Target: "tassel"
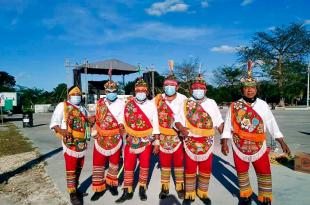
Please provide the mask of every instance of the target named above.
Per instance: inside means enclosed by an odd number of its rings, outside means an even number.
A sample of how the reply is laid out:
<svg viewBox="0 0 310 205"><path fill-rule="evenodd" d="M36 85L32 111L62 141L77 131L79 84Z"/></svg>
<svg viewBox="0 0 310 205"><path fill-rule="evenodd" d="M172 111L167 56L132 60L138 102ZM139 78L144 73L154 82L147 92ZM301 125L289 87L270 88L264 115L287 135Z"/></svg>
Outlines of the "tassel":
<svg viewBox="0 0 310 205"><path fill-rule="evenodd" d="M208 192L207 191L203 191L199 189L197 191L197 195L200 196L198 197L204 199L208 197Z"/></svg>
<svg viewBox="0 0 310 205"><path fill-rule="evenodd" d="M189 199L194 200L196 198L196 194L194 190L193 192L186 192L185 197L185 199Z"/></svg>

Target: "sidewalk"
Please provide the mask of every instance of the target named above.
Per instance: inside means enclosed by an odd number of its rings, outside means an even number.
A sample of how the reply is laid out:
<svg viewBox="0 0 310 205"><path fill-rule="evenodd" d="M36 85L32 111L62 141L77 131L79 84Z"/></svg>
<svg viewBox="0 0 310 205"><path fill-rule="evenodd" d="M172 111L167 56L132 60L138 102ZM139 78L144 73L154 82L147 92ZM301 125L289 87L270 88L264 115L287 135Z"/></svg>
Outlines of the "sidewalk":
<svg viewBox="0 0 310 205"><path fill-rule="evenodd" d="M15 124L21 128L21 132L32 141L42 154L46 156L46 160L48 164L47 169L48 174L53 180L62 193L67 199L64 163L61 147L61 143L49 128L50 113L34 114L34 128L22 128L22 121L16 121ZM304 205L310 202L310 195L308 194L310 181L310 174L306 174L294 171L282 166L272 165L273 188L274 200L273 205ZM220 152L218 137L217 135L216 144L214 152L213 171L210 182L209 193L213 205L231 205L238 204L238 187L237 178L233 166L232 156L224 157ZM276 111L275 114L281 129L287 138L286 140L292 151L299 150L310 152L310 121L310 112ZM156 204L165 205L180 204L183 202L178 200L174 187L171 182L170 193L173 195L169 198L161 201L157 198L160 191L160 172L157 161L157 157L153 156L152 162L151 177L147 192L148 200L144 202L140 201L138 194L138 187L136 187L133 199L122 204L133 205L139 204L144 205L152 205ZM85 205L91 205L115 204L114 201L120 196L123 191L119 187L119 196L115 197L108 192L96 202L91 202L90 199L93 193L91 189L92 155L93 142L91 142L86 157L85 165L81 177L81 189L86 191L89 195L83 199ZM257 185L256 178L252 165L251 168L250 177L253 190L257 195ZM193 205L202 205L203 203L197 198ZM302 116L291 121L291 117L295 117L296 116ZM254 195L254 201L256 199L256 195ZM251 204L256 204L255 201Z"/></svg>

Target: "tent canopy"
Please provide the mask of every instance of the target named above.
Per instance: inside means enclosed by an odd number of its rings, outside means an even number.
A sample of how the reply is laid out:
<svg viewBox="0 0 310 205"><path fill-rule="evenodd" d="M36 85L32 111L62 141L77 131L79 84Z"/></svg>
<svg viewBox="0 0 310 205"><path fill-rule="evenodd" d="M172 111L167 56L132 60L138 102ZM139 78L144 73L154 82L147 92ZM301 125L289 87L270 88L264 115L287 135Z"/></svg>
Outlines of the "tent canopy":
<svg viewBox="0 0 310 205"><path fill-rule="evenodd" d="M85 64L77 66L74 70L79 73L96 74L108 74L109 69L112 68L112 75L124 75L138 72L138 68L137 67L124 62L117 59L107 59L109 60L100 61L92 63L88 63L86 66Z"/></svg>

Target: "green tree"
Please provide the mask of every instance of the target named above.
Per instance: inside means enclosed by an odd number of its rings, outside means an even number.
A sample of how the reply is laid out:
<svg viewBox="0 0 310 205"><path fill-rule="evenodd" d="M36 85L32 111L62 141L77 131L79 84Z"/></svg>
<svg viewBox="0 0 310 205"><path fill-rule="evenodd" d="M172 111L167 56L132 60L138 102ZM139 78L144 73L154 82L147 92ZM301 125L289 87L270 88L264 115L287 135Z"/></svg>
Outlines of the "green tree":
<svg viewBox="0 0 310 205"><path fill-rule="evenodd" d="M215 82L218 87L216 96L214 97L217 102L229 102L234 101L240 98L241 95L240 90L240 79L243 73L241 69L237 67L232 65L233 66L223 66L213 71L214 77L213 76L213 81Z"/></svg>
<svg viewBox="0 0 310 205"><path fill-rule="evenodd" d="M187 96L191 95L190 94L189 92L191 83L198 75L200 65L200 61L198 57L194 57L196 58L191 58L187 60L184 60L180 63L176 63L174 72L179 81L179 92ZM201 71L202 76L204 72L205 71Z"/></svg>
<svg viewBox="0 0 310 205"><path fill-rule="evenodd" d="M52 100L51 98L52 103L58 103L64 101L67 97L67 85L65 83L61 83L59 84L53 89L52 94Z"/></svg>
<svg viewBox="0 0 310 205"><path fill-rule="evenodd" d="M14 87L16 84L16 82L14 76L12 76L6 72L2 71L0 71L0 92L10 92L15 91Z"/></svg>
<svg viewBox="0 0 310 205"><path fill-rule="evenodd" d="M305 63L305 58L310 52L310 33L303 24L297 23L293 23L289 25L277 27L273 30L269 32L259 32L255 34L249 46L244 47L240 49L238 53L240 58L240 61L244 63L250 59L260 63L262 70L268 74L272 80L274 80L278 88L280 97L280 105L284 106L285 98L285 86L290 79L290 70L289 66L294 62ZM301 70L296 70L300 74Z"/></svg>

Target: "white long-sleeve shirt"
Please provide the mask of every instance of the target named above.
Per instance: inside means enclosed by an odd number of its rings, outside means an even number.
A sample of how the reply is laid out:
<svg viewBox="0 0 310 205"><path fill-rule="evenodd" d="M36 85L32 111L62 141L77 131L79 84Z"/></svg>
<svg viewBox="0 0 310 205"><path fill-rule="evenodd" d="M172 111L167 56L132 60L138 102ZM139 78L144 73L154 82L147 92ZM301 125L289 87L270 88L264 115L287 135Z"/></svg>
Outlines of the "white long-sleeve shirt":
<svg viewBox="0 0 310 205"><path fill-rule="evenodd" d="M188 98L184 95L179 93L177 93L175 99L171 101L165 100L166 104L170 107L173 112L174 116L180 115L178 114L183 111L183 109L184 101ZM163 99L167 98L165 94L162 94Z"/></svg>
<svg viewBox="0 0 310 205"><path fill-rule="evenodd" d="M158 120L158 116L157 109L154 102L154 98L153 100L147 100L141 104L136 101L136 103L139 107L144 113L147 117L151 123L153 128L152 134L154 135L156 134L160 134Z"/></svg>
<svg viewBox="0 0 310 205"><path fill-rule="evenodd" d="M50 124L50 129L53 129L56 125L60 126L61 129L67 129L67 126L64 117L64 102L60 102L56 107L53 113ZM76 107L86 116L88 116L88 112L85 107L81 106L74 106Z"/></svg>
<svg viewBox="0 0 310 205"><path fill-rule="evenodd" d="M279 128L275 119L267 103L261 99L257 98L257 99L253 104L252 108L259 114L263 121L264 125L264 132L266 132L266 128L268 130L271 135L274 139L283 137L283 135L279 129ZM233 128L231 118L231 107L230 107L226 115L225 123L223 132L221 138L232 138L232 134Z"/></svg>
<svg viewBox="0 0 310 205"><path fill-rule="evenodd" d="M115 118L117 120L118 124L123 124L124 122L124 112L125 102L122 100L118 98L118 100L117 98L114 102L113 101L110 105L107 99L104 99L104 103L106 104L112 114Z"/></svg>
<svg viewBox="0 0 310 205"><path fill-rule="evenodd" d="M214 129L215 128L217 128L224 122L223 120L219 109L216 102L212 99L208 98L204 98L206 99L200 104L204 110L204 111L208 113L212 120ZM180 112L175 122L179 122L184 126L186 126L185 121L186 123L186 117L183 109L182 111ZM189 130L189 136L198 137L202 137L191 133ZM191 97L190 100L196 101L195 99ZM182 105L182 110L185 102L185 100Z"/></svg>

